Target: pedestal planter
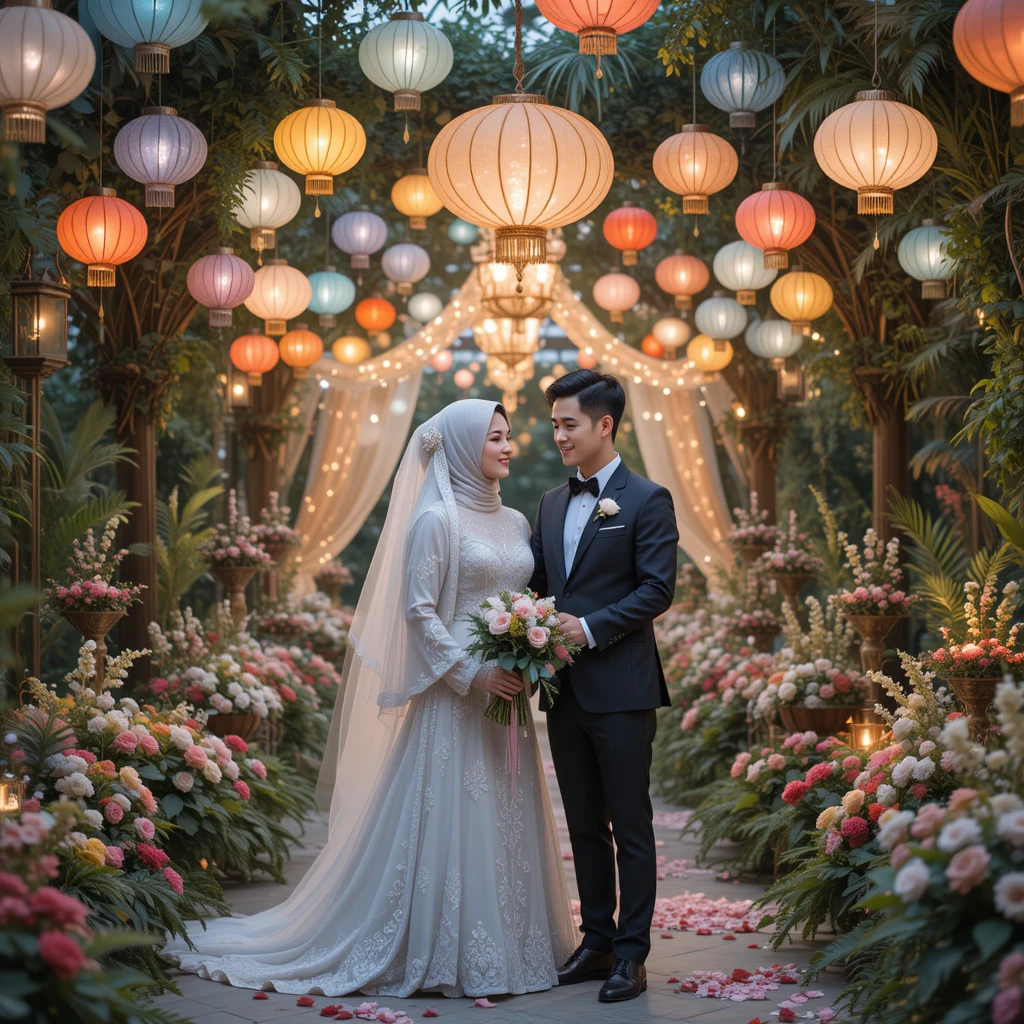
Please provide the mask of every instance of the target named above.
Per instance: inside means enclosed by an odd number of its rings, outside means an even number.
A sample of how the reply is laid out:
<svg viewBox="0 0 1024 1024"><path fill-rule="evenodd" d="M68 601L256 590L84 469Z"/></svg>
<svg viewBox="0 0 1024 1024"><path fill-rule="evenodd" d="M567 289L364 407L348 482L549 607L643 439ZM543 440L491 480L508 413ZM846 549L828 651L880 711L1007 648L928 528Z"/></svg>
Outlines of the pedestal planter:
<svg viewBox="0 0 1024 1024"><path fill-rule="evenodd" d="M325 580L317 577L316 582L319 589L329 597L333 605L337 606L339 602L341 590L343 585L339 581L333 580Z"/></svg>
<svg viewBox="0 0 1024 1024"><path fill-rule="evenodd" d="M284 645L287 646L298 637L302 635L304 631L301 626L286 628L276 626L271 630L259 629L260 634Z"/></svg>
<svg viewBox="0 0 1024 1024"><path fill-rule="evenodd" d="M207 722L207 728L213 734L219 737L223 737L227 735L237 735L248 741L255 735L260 726L262 719L256 714L218 714L209 715Z"/></svg>
<svg viewBox="0 0 1024 1024"><path fill-rule="evenodd" d="M810 708L799 705L791 705L779 704L779 715L784 727L791 732L802 732L813 731L821 737L833 735L845 730L846 724L851 715L852 708L843 706L829 706L817 708Z"/></svg>
<svg viewBox="0 0 1024 1024"><path fill-rule="evenodd" d="M771 545L763 543L741 543L736 545L736 548L748 563L752 564L759 560L763 554L771 550Z"/></svg>
<svg viewBox="0 0 1024 1024"><path fill-rule="evenodd" d="M776 582L785 597L795 612L799 595L804 586L813 578L813 574L805 572L789 572L775 571L773 575Z"/></svg>
<svg viewBox="0 0 1024 1024"><path fill-rule="evenodd" d="M214 577L221 581L229 595L232 618L236 629L240 627L246 616L247 610L245 595L246 586L259 570L260 566L229 566L211 565L210 570Z"/></svg>
<svg viewBox="0 0 1024 1024"><path fill-rule="evenodd" d="M761 652L772 652L774 645L774 640L779 632L778 626L774 625L747 628L735 627L734 632L743 638L751 637L757 650Z"/></svg>
<svg viewBox="0 0 1024 1024"><path fill-rule="evenodd" d="M992 725L988 713L1001 677L982 678L976 677L947 677L946 681L966 711L971 733L974 738L983 743Z"/></svg>
<svg viewBox="0 0 1024 1024"><path fill-rule="evenodd" d="M62 612L63 617L77 630L82 634L84 640L93 640L97 645L94 653L96 668L95 677L97 693L101 690L104 677L104 665L107 649L105 638L116 623L125 615L124 611L69 611Z"/></svg>
<svg viewBox="0 0 1024 1024"><path fill-rule="evenodd" d="M897 622L905 616L898 615L849 615L848 619L862 638L861 651L862 672L881 671L885 648L884 641Z"/></svg>
<svg viewBox="0 0 1024 1024"><path fill-rule="evenodd" d="M264 542L263 547L272 560L272 564L268 566L265 581L266 596L270 602L275 602L278 597L278 570L284 566L294 546L286 543L270 543Z"/></svg>

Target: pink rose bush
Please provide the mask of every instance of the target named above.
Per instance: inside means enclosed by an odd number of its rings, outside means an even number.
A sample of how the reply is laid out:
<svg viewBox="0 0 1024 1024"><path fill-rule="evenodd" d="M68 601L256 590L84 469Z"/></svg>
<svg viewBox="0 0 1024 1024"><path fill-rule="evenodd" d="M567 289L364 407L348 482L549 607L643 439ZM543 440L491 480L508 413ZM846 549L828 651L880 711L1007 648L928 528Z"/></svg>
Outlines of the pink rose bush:
<svg viewBox="0 0 1024 1024"><path fill-rule="evenodd" d="M248 516L239 515L235 490L231 489L228 498L228 522L214 525L211 537L203 546L203 553L210 565L229 567L262 567L268 564L271 560L263 545L258 533Z"/></svg>
<svg viewBox="0 0 1024 1024"><path fill-rule="evenodd" d="M754 544L771 546L775 545L779 532L778 528L768 523L769 512L759 507L757 491L750 491L749 510L733 508L733 528L727 535L727 540L737 546Z"/></svg>
<svg viewBox="0 0 1024 1024"><path fill-rule="evenodd" d="M808 549L809 536L798 529L796 510L790 510L786 530L776 529L774 548L761 556L761 561L765 567L775 573L805 573L816 574L823 566L823 561Z"/></svg>
<svg viewBox="0 0 1024 1024"><path fill-rule="evenodd" d="M846 566L852 573L853 587L840 592L837 597L849 615L907 615L916 599L906 592L905 578L899 562L899 539L894 537L885 543L871 527L865 532L862 551L849 541L845 533L838 533L839 543L845 552Z"/></svg>
<svg viewBox="0 0 1024 1024"><path fill-rule="evenodd" d="M283 545L289 547L301 545L301 534L290 525L291 511L289 507L280 504L278 491L271 491L268 496L268 505L259 512L259 522L253 531L257 539L264 545Z"/></svg>

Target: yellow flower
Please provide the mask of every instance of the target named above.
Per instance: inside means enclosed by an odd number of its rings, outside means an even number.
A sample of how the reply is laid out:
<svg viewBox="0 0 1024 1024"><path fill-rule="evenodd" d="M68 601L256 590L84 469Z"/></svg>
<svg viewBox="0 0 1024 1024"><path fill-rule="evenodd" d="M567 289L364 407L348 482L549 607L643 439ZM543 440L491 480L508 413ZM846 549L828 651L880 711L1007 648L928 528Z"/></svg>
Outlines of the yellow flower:
<svg viewBox="0 0 1024 1024"><path fill-rule="evenodd" d="M836 806L831 806L824 809L819 815L816 821L816 828L821 829L829 829L833 824L837 814L841 809Z"/></svg>
<svg viewBox="0 0 1024 1024"><path fill-rule="evenodd" d="M128 788L136 792L141 791L142 783L137 771L133 768L129 766L125 766L120 771L120 781Z"/></svg>
<svg viewBox="0 0 1024 1024"><path fill-rule="evenodd" d="M89 863L98 866L103 866L106 859L106 847L102 841L97 838L93 837L87 840L84 846L77 849L76 852L79 857Z"/></svg>
<svg viewBox="0 0 1024 1024"><path fill-rule="evenodd" d="M509 631L512 636L523 636L527 633L527 628L523 620L513 616L511 622Z"/></svg>
<svg viewBox="0 0 1024 1024"><path fill-rule="evenodd" d="M855 789L845 794L842 799L842 805L847 814L853 815L858 813L863 805L865 800L866 793L859 789Z"/></svg>

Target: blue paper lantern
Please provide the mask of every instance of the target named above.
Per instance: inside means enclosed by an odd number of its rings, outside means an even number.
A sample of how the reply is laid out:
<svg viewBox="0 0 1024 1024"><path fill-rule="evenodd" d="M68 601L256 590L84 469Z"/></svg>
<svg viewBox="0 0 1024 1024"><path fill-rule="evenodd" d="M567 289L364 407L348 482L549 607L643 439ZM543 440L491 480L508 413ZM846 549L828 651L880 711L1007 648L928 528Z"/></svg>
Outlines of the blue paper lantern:
<svg viewBox="0 0 1024 1024"><path fill-rule="evenodd" d="M925 218L920 227L911 230L900 241L897 253L898 260L905 273L922 283L922 299L941 299L947 296L947 280L952 274L954 262L945 252L949 236L942 231L942 222L935 218Z"/></svg>
<svg viewBox="0 0 1024 1024"><path fill-rule="evenodd" d="M708 60L701 73L701 89L708 100L718 109L729 112L731 128L750 128L755 126L755 113L768 107L781 96L785 83L785 76L781 65L774 57L753 48L746 42L733 42L727 50L718 53Z"/></svg>
<svg viewBox="0 0 1024 1024"><path fill-rule="evenodd" d="M476 226L460 218L455 218L448 227L448 234L451 241L459 245L471 245L475 243L479 236L479 228Z"/></svg>
<svg viewBox="0 0 1024 1024"><path fill-rule="evenodd" d="M118 45L135 48L135 71L152 74L167 74L170 69L170 49L184 45L199 36L208 24L202 12L204 0L85 0L88 12L100 33Z"/></svg>
<svg viewBox="0 0 1024 1024"><path fill-rule="evenodd" d="M354 300L356 293L356 286L348 277L336 271L335 267L328 265L324 270L309 275L309 280L312 290L312 297L308 305L309 310L318 314L320 327L335 327L335 316L348 308Z"/></svg>

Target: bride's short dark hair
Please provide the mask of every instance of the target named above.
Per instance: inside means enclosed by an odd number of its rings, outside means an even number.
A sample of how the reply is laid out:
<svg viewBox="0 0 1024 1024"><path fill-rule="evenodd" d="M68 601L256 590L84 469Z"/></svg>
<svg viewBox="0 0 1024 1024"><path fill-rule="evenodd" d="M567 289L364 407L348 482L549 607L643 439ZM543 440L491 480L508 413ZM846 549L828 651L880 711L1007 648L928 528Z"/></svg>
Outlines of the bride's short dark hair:
<svg viewBox="0 0 1024 1024"><path fill-rule="evenodd" d="M613 418L612 437L613 441L624 412L626 401L624 390L619 380L613 375L600 373L591 369L577 369L566 374L550 385L544 394L550 408L557 399L576 395L581 411L594 421L608 414Z"/></svg>

